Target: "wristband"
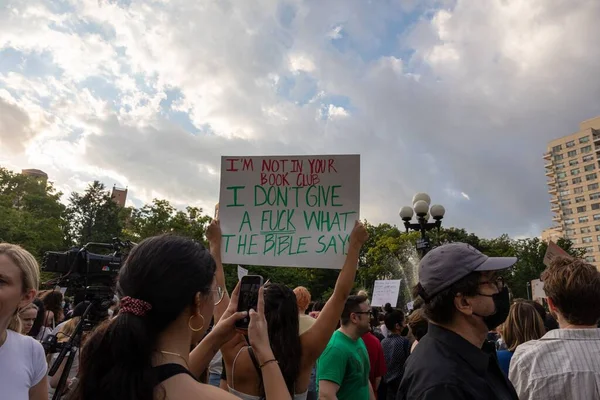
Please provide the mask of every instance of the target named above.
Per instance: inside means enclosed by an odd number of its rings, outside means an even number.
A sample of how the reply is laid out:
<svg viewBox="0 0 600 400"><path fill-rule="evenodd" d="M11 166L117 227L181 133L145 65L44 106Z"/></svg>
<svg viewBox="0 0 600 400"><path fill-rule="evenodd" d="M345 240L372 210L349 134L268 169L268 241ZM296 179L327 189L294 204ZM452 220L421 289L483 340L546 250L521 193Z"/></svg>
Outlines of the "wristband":
<svg viewBox="0 0 600 400"><path fill-rule="evenodd" d="M271 359L267 361L262 364L261 364L259 368L261 369L265 366L269 364L274 362L275 363L279 364L277 360L273 358L274 359Z"/></svg>

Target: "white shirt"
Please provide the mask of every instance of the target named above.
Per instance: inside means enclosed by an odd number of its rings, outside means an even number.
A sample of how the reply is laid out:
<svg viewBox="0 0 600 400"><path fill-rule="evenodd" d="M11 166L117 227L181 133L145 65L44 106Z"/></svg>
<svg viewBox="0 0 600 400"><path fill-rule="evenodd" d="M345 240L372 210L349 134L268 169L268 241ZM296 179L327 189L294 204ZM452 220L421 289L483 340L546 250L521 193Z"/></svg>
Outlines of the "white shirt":
<svg viewBox="0 0 600 400"><path fill-rule="evenodd" d="M17 333L11 330L7 330L7 337L5 342L0 348L0 396L2 399L19 400L29 400L29 390L40 382L46 374L47 367L44 350L40 343L31 337Z"/></svg>
<svg viewBox="0 0 600 400"><path fill-rule="evenodd" d="M553 400L575 400L600 399L600 329L556 329L547 333L540 339L527 342L517 347L510 362L509 377L515 388L521 400L532 400L536 399Z"/></svg>

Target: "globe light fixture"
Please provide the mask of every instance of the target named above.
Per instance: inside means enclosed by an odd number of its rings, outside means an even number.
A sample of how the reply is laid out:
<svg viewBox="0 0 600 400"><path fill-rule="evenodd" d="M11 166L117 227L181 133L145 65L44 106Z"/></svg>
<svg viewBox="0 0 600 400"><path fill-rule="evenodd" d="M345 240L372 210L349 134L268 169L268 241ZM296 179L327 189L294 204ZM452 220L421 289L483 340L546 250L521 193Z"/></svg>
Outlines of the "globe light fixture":
<svg viewBox="0 0 600 400"><path fill-rule="evenodd" d="M407 232L412 230L421 232L421 237L417 243L417 248L423 257L429 251L430 247L429 240L426 233L433 229L441 229L441 222L445 214L445 208L441 205L437 204L431 205L431 199L429 195L421 192L414 195L412 201L413 206L406 206L402 207L399 213L400 217L403 221ZM410 222L416 215L416 223ZM435 222L428 222L432 217Z"/></svg>

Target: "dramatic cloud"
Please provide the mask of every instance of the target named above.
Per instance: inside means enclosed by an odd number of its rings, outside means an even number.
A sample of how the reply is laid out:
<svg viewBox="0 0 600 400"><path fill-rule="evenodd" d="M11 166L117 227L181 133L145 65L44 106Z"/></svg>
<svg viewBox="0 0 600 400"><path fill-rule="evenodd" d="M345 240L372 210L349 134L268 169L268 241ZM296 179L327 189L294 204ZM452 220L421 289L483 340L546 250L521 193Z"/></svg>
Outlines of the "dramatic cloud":
<svg viewBox="0 0 600 400"><path fill-rule="evenodd" d="M179 205L196 204L210 211L218 199L220 155L360 153L362 162L362 217L374 222L400 223L397 212L418 191L426 191L447 209L445 224L464 227L481 235L538 235L551 221L541 156L548 140L576 131L579 122L600 114L600 50L598 46L600 3L596 0L493 0L489 1L335 0L324 2L288 0L211 1L7 0L0 7L0 164L14 168L35 167L45 170L63 191L80 190L92 178L129 187L134 203L146 202L159 195Z"/></svg>

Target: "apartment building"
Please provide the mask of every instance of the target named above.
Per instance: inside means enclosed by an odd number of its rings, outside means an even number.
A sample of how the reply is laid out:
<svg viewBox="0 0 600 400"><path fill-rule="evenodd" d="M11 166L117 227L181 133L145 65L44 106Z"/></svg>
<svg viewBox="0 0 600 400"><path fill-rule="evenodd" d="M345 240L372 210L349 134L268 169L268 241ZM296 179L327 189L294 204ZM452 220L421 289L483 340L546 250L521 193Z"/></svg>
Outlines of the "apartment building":
<svg viewBox="0 0 600 400"><path fill-rule="evenodd" d="M551 199L550 201L554 225L544 232L543 236L556 238L560 236L570 239L576 247L585 249L587 262L600 266L600 116L581 123L578 132L552 141L548 144L547 151L544 155L546 176Z"/></svg>

